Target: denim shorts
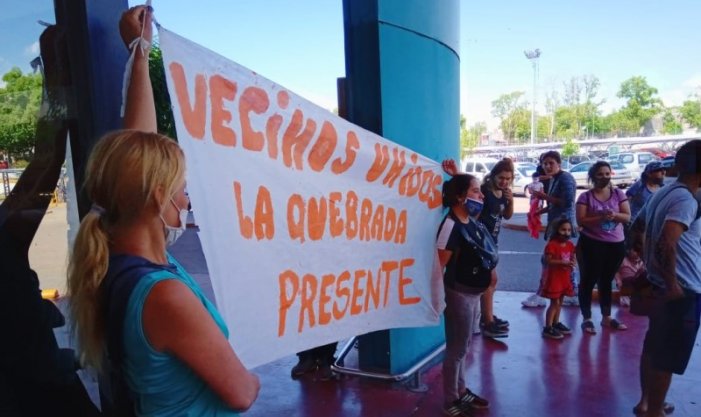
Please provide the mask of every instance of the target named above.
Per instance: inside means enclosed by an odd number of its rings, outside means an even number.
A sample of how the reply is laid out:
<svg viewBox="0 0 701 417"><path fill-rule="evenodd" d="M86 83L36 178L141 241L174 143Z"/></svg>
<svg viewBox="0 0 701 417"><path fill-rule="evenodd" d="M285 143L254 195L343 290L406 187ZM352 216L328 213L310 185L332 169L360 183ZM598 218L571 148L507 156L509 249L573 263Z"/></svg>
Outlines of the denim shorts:
<svg viewBox="0 0 701 417"><path fill-rule="evenodd" d="M695 342L699 326L699 321L701 314L701 294L687 293L683 298L659 303L650 314L650 324L644 340L644 352L649 356L653 368L658 370L682 375L686 370Z"/></svg>

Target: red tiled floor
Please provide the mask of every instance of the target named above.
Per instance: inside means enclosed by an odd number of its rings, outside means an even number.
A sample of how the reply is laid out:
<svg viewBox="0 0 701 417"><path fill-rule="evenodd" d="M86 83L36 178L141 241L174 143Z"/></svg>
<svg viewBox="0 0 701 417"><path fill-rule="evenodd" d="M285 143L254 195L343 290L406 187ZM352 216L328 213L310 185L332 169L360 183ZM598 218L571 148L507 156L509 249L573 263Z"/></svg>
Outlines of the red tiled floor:
<svg viewBox="0 0 701 417"><path fill-rule="evenodd" d="M545 308L524 309L519 302L528 294L497 292L495 310L511 322L511 335L501 342L477 336L471 349L468 373L468 386L491 401L490 409L474 413L478 416L570 416L575 417L608 416L630 416L639 394L638 379L638 362L647 320L622 311L613 314L631 328L622 333L600 328L598 322L600 317L595 305L594 313L598 335L584 335L578 327L581 321L578 307L563 307L562 320L575 331L563 340L545 340L540 336ZM261 396L245 416L285 416L292 417L361 416L366 417L441 416L442 388L440 360L423 372L422 380L429 390L423 393L411 392L400 384L355 377L343 377L337 381L316 381L313 375L294 382L288 375L297 358L293 356L255 369L262 382ZM672 416L681 417L701 416L701 352L695 351L685 376L674 376L668 399L676 404L676 410Z"/></svg>

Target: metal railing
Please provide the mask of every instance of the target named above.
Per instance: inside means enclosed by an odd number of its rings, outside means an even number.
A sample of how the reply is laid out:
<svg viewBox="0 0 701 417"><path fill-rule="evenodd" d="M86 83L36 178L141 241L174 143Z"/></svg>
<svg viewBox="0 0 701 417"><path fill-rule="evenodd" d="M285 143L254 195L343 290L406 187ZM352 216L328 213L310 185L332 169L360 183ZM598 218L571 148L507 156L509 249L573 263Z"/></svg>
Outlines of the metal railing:
<svg viewBox="0 0 701 417"><path fill-rule="evenodd" d="M405 372L393 374L379 372L365 371L358 368L353 368L345 366L345 358L352 349L356 345L357 337L353 337L345 344L336 360L332 366L333 370L339 373L350 375L360 376L396 382L401 382L406 380L411 377L408 386L409 390L424 392L426 388L421 382L421 370L429 363L445 350L445 342L419 360Z"/></svg>

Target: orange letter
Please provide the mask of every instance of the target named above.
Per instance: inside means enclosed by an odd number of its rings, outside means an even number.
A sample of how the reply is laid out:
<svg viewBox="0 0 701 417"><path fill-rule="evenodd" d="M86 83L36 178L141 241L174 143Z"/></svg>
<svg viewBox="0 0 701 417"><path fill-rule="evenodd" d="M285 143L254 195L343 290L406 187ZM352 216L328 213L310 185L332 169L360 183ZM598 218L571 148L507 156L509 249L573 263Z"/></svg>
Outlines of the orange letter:
<svg viewBox="0 0 701 417"><path fill-rule="evenodd" d="M298 332L301 333L303 328L304 318L304 312L307 311L309 320L309 328L313 328L315 325L315 316L313 308L313 302L316 297L317 283L316 277L311 274L305 274L302 280L302 298L299 316L299 323Z"/></svg>
<svg viewBox="0 0 701 417"><path fill-rule="evenodd" d="M316 128L316 123L313 119L308 119L303 131L302 128L304 114L299 110L295 110L292 119L283 136L282 151L284 164L288 167L292 166L293 160L297 170L302 170L302 155L312 138Z"/></svg>
<svg viewBox="0 0 701 417"><path fill-rule="evenodd" d="M364 240L369 241L371 236L370 235L370 224L372 212L372 203L369 199L365 198L362 202L361 207L360 226L359 224L360 231L359 236L360 240Z"/></svg>
<svg viewBox="0 0 701 417"><path fill-rule="evenodd" d="M391 279L391 273L398 268L398 261L384 261L382 264L382 271L385 272L385 282L384 297L384 301L383 306L387 306L389 299L389 290Z"/></svg>
<svg viewBox="0 0 701 417"><path fill-rule="evenodd" d="M333 307L333 316L336 321L341 320L346 313L349 304L350 294L350 289L341 285L350 279L350 275L349 271L343 271L339 276L336 282L336 291L335 291L337 299L345 298L345 303L342 309L338 309L338 302L334 300Z"/></svg>
<svg viewBox="0 0 701 417"><path fill-rule="evenodd" d="M383 233L384 219L384 208L382 205L378 205L375 212L373 216L371 231L371 235L372 239L382 240Z"/></svg>
<svg viewBox="0 0 701 417"><path fill-rule="evenodd" d="M349 191L347 194L347 198L345 206L346 208L346 235L348 240L351 240L355 238L358 232L357 210L358 198L354 191Z"/></svg>
<svg viewBox="0 0 701 417"><path fill-rule="evenodd" d="M244 215L243 208L241 193L241 185L238 181L234 181L234 187L235 199L237 208L237 212L239 220L240 232L242 236L246 239L251 239L252 235L253 226L251 218L248 216Z"/></svg>
<svg viewBox="0 0 701 417"><path fill-rule="evenodd" d="M318 204L316 198L310 197L308 204L308 217L307 221L309 238L312 240L320 240L323 236L325 229L327 214L327 205L325 197L321 197Z"/></svg>
<svg viewBox="0 0 701 417"><path fill-rule="evenodd" d="M389 162L389 151L387 145L381 145L377 142L374 147L375 151L375 159L373 162L373 164L369 170L366 175L366 179L368 182L372 182L376 180L384 171L387 166Z"/></svg>
<svg viewBox="0 0 701 417"><path fill-rule="evenodd" d="M172 62L169 67L173 81L175 86L175 90L183 121L187 130L192 137L199 139L203 139L205 131L205 125L206 105L205 101L206 97L207 89L205 77L201 74L196 74L195 79L195 90L194 88L195 101L194 106L190 107L190 100L184 72L182 65L176 62Z"/></svg>
<svg viewBox="0 0 701 417"><path fill-rule="evenodd" d="M255 230L257 239L261 241L264 237L270 240L274 237L274 233L275 229L274 224L273 209L269 190L263 186L259 186L258 195L256 203L255 214L254 218L255 222Z"/></svg>
<svg viewBox="0 0 701 417"><path fill-rule="evenodd" d="M384 231L384 235L383 237L385 241L389 242L392 238L395 232L396 224L396 211L390 207L387 211L385 219Z"/></svg>
<svg viewBox="0 0 701 417"><path fill-rule="evenodd" d="M232 120L232 116L230 112L224 108L224 100L233 101L236 95L237 88L235 83L219 75L215 75L210 78L211 123L212 135L214 142L224 146L233 147L236 143L236 134L227 124Z"/></svg>
<svg viewBox="0 0 701 417"><path fill-rule="evenodd" d="M324 325L328 324L331 320L331 313L327 311L326 306L332 298L327 293L327 289L333 285L335 281L335 278L333 274L327 274L322 276L321 286L320 290L319 301L319 325Z"/></svg>
<svg viewBox="0 0 701 417"><path fill-rule="evenodd" d="M276 159L278 152L278 136L279 130L283 120L282 115L276 114L269 118L266 124L266 136L268 144L268 154L271 159Z"/></svg>
<svg viewBox="0 0 701 417"><path fill-rule="evenodd" d="M442 195L441 186L443 181L441 175L434 175L431 186L432 190L432 195L428 203L428 209L434 209L442 205Z"/></svg>
<svg viewBox="0 0 701 417"><path fill-rule="evenodd" d="M347 138L345 150L346 158L345 162L342 162L340 158L335 159L332 164L332 172L336 174L340 174L346 171L351 167L355 160L357 154L356 150L360 147L359 141L356 135L353 131L347 131Z"/></svg>
<svg viewBox="0 0 701 417"><path fill-rule="evenodd" d="M251 126L249 113L252 111L258 114L264 113L269 108L269 99L266 93L263 89L256 87L247 87L244 91L239 101L239 114L242 132L242 144L245 149L256 151L262 151L264 144L264 137L262 132L254 131Z"/></svg>
<svg viewBox="0 0 701 417"><path fill-rule="evenodd" d="M360 285L360 281L366 274L365 270L355 270L354 275L353 291L350 312L351 315L356 315L362 312L362 304L356 303L363 296L364 292Z"/></svg>
<svg viewBox="0 0 701 417"><path fill-rule="evenodd" d="M294 194L288 199L287 212L287 219L289 235L292 240L299 239L302 244L304 241L305 206L302 197L298 194ZM295 209L298 213L298 220L295 219Z"/></svg>
<svg viewBox="0 0 701 417"><path fill-rule="evenodd" d="M406 164L405 157L405 151L399 152L399 148L395 147L393 150L393 160L394 160L390 169L383 180L383 184L393 187L395 181L400 175Z"/></svg>
<svg viewBox="0 0 701 417"><path fill-rule="evenodd" d="M402 210L400 213L397 225L397 232L395 236L394 242L403 244L406 240L407 226L407 214L406 210Z"/></svg>
<svg viewBox="0 0 701 417"><path fill-rule="evenodd" d="M380 292L381 270L378 270L376 283L373 282L372 271L368 269L367 292L367 297L365 298L364 309L365 313L369 310L369 304L371 297L374 303L374 307L377 311L380 301Z"/></svg>
<svg viewBox="0 0 701 417"><path fill-rule="evenodd" d="M406 298L405 296L404 287L413 283L413 279L410 277L404 277L404 267L411 267L415 262L415 260L411 258L406 258L408 259L404 259L400 262L399 277L399 299L400 305L409 305L418 303L421 301L421 297L416 297Z"/></svg>
<svg viewBox="0 0 701 417"><path fill-rule="evenodd" d="M279 275L279 289L280 293L279 297L280 301L279 308L279 319L278 336L282 337L285 332L287 312L292 305L293 300L296 298L299 288L299 280L297 275L291 270L288 270ZM288 284L291 284L292 288L291 295L287 292Z"/></svg>
<svg viewBox="0 0 701 417"><path fill-rule="evenodd" d="M336 206L336 202L340 202L342 196L340 192L331 192L329 195L329 227L331 236L334 237L340 236L343 232L343 221L338 218L340 214L340 209Z"/></svg>
<svg viewBox="0 0 701 417"><path fill-rule="evenodd" d="M319 172L323 169L335 150L337 143L337 134L333 125L329 122L325 121L322 126L319 136L316 142L313 146L308 156L308 162L313 171Z"/></svg>
<svg viewBox="0 0 701 417"><path fill-rule="evenodd" d="M431 186L433 179L434 174L431 170L426 170L423 174L419 191L419 201L426 203L430 199L431 195Z"/></svg>

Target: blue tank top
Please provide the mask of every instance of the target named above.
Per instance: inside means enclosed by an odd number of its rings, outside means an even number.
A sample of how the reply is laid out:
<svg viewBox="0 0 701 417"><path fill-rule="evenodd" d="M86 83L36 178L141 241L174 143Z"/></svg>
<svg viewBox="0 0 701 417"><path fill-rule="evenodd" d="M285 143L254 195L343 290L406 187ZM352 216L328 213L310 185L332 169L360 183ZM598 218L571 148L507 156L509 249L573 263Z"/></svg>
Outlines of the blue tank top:
<svg viewBox="0 0 701 417"><path fill-rule="evenodd" d="M173 355L156 351L147 341L142 324L142 315L145 299L155 284L163 280L176 279L188 286L201 301L224 335L228 339L228 329L215 307L205 296L195 281L170 255L168 259L177 270L177 276L168 271L158 271L147 274L136 285L130 297L125 314L123 339L125 348L124 375L130 389L138 395L135 401L137 415L153 417L168 416L238 416L238 413L228 408L218 396L188 366Z"/></svg>

